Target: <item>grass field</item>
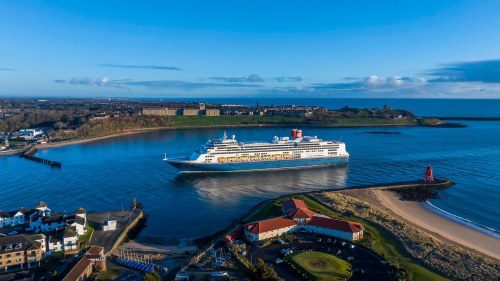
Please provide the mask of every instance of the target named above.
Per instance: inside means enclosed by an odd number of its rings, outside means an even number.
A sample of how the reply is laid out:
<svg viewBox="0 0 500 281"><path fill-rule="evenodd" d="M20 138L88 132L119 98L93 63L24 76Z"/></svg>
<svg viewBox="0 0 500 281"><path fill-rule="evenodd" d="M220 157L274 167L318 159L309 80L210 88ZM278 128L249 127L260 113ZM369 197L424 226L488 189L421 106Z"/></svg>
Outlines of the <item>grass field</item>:
<svg viewBox="0 0 500 281"><path fill-rule="evenodd" d="M295 264L305 271L309 273L311 277L315 280L344 280L348 279L351 275L351 266L345 261L334 256L330 254L314 251L305 251L292 256L291 259Z"/></svg>
<svg viewBox="0 0 500 281"><path fill-rule="evenodd" d="M359 218L343 216L339 213L330 210L318 203L305 196L293 196L293 198L304 200L310 209L314 211L331 217L358 222L363 224L365 228L365 238L360 241L361 244L371 249L387 260L396 261L405 267L410 273L413 280L434 280L438 281L447 279L427 269L420 265L415 263L409 258L405 256L405 252L400 242L396 240L392 234L382 227ZM286 197L275 200L272 200L266 203L253 214L244 220L248 222L272 217L282 215L281 206L280 202L291 197Z"/></svg>
<svg viewBox="0 0 500 281"><path fill-rule="evenodd" d="M174 127L195 127L218 126L222 126L226 125L230 126L245 125L272 124L278 125L295 124L299 125L302 124L310 126L330 126L337 127L360 126L373 126L396 125L413 125L417 124L414 120L400 119L362 118L347 118L336 120L331 123L307 123L302 117L280 116L258 116L236 115L224 115L220 116L170 116Z"/></svg>
<svg viewBox="0 0 500 281"><path fill-rule="evenodd" d="M303 123L303 119L299 117L268 116L256 116L234 115L225 115L221 116L172 116L170 117L173 123L174 127L198 127L220 125L239 125L262 124L292 124Z"/></svg>

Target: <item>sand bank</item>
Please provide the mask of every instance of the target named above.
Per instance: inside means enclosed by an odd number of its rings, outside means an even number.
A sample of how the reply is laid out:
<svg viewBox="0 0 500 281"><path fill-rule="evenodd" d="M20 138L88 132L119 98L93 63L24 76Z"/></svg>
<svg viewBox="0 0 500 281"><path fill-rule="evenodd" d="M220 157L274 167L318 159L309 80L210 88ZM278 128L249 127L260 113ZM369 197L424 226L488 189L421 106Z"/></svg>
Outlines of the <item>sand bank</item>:
<svg viewBox="0 0 500 281"><path fill-rule="evenodd" d="M401 201L393 192L381 190L371 190L372 194L381 205L395 214L412 223L426 230L431 235L436 234L449 240L494 258L500 261L500 239L494 237L485 233L437 214L425 207L423 203L408 201Z"/></svg>

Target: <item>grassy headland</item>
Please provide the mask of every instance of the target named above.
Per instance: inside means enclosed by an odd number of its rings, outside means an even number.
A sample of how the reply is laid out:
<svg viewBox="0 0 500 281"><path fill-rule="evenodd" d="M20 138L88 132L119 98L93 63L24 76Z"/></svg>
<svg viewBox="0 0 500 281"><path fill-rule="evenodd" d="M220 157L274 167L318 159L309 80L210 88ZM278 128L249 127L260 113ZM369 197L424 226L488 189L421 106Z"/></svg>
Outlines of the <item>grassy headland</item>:
<svg viewBox="0 0 500 281"><path fill-rule="evenodd" d="M467 249L441 240L431 236L427 233L393 216L369 203L336 191L304 193L292 197L304 200L311 210L331 217L359 222L365 226L365 237L359 243L375 252L389 263L394 278L404 280L447 280L445 279L490 280L499 273L500 264L489 258L473 253ZM243 218L244 223L276 216L281 214L281 201L291 197L291 195L264 202L248 216ZM358 189L362 191L367 189Z"/></svg>

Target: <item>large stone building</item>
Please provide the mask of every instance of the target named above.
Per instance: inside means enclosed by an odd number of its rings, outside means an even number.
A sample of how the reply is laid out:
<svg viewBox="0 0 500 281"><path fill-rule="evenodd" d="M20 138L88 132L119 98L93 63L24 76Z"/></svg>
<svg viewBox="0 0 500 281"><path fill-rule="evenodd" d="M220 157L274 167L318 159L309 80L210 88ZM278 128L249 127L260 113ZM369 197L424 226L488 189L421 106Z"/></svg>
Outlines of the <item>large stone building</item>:
<svg viewBox="0 0 500 281"><path fill-rule="evenodd" d="M106 257L104 253L104 248L100 247L92 246L86 253L75 265L62 280L65 281L76 281L91 280L92 276L96 274L102 272L106 270Z"/></svg>
<svg viewBox="0 0 500 281"><path fill-rule="evenodd" d="M200 104L196 107L164 108L144 108L141 113L146 116L173 116L175 115L194 116L200 115L205 116L220 116L220 109L207 109L204 104Z"/></svg>
<svg viewBox="0 0 500 281"><path fill-rule="evenodd" d="M170 116L177 115L178 109L160 108L144 108L142 111L142 115L151 116Z"/></svg>
<svg viewBox="0 0 500 281"><path fill-rule="evenodd" d="M254 242L272 238L298 231L302 231L320 234L344 239L354 241L363 238L363 226L359 223L336 219L331 218L308 209L307 205L304 201L291 198L282 202L282 208L284 216L248 223L243 226L243 231L246 238L250 241Z"/></svg>
<svg viewBox="0 0 500 281"><path fill-rule="evenodd" d="M38 267L43 255L43 247L38 238L45 238L43 237L32 237L22 234L12 236L0 237L0 270L7 271L13 269L24 269Z"/></svg>

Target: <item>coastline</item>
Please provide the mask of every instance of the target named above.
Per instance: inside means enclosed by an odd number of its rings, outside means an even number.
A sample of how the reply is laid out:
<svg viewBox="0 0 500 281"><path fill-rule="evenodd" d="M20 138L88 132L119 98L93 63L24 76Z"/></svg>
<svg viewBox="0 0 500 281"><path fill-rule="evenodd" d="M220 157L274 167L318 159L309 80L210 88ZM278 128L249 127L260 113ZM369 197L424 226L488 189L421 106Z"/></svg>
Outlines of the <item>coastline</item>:
<svg viewBox="0 0 500 281"><path fill-rule="evenodd" d="M500 261L500 244L498 239L490 234L460 222L453 220L426 207L426 203L422 203L410 201L402 201L393 192L381 190L372 190L371 194L384 209L412 224L417 226L422 229L432 236L439 238L441 237L457 244L471 249L477 252L493 258Z"/></svg>
<svg viewBox="0 0 500 281"><path fill-rule="evenodd" d="M199 129L222 128L247 128L270 127L293 127L316 128L364 128L362 127L370 128L379 127L383 128L388 127L415 127L420 125L414 124L371 124L351 125L353 124L345 125L333 125L311 124L242 124L234 125L229 124L225 125L195 126L160 127L138 129L112 134L103 136L91 137L45 144L37 144L37 148L42 149L59 147L84 143L107 139L129 135L133 135L137 134L167 130L184 130ZM19 153L19 149L14 151L6 151L4 152L0 151L0 157L12 155Z"/></svg>
<svg viewBox="0 0 500 281"><path fill-rule="evenodd" d="M455 221L458 223L462 224L482 232L494 237L500 240L500 233L496 230L492 228L476 223L475 222L446 211L434 205L428 201L418 203L420 206L429 210L430 211L448 219Z"/></svg>

